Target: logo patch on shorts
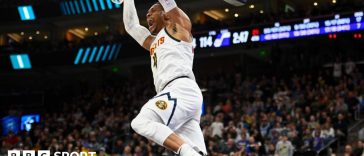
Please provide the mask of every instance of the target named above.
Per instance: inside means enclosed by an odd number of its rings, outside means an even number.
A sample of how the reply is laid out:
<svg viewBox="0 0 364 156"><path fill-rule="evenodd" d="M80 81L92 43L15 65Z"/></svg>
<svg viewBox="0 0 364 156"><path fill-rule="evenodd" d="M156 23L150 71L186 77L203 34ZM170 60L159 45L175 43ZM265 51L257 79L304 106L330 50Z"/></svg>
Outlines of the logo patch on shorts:
<svg viewBox="0 0 364 156"><path fill-rule="evenodd" d="M163 110L167 109L168 104L166 104L168 103L162 100L158 100L155 104L159 109Z"/></svg>

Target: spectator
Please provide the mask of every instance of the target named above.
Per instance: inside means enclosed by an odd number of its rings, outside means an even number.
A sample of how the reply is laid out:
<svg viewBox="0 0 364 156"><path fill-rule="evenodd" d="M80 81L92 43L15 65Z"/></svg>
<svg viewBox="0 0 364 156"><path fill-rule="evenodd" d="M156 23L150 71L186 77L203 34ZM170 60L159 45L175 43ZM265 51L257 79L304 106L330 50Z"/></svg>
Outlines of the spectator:
<svg viewBox="0 0 364 156"><path fill-rule="evenodd" d="M246 147L245 152L249 155L257 155L261 147L261 143L255 140L256 139L252 136L250 137L249 138L249 139L246 145Z"/></svg>
<svg viewBox="0 0 364 156"><path fill-rule="evenodd" d="M321 137L326 145L328 143L335 138L335 133L334 129L329 122L326 122L323 127L322 131L321 132Z"/></svg>
<svg viewBox="0 0 364 156"><path fill-rule="evenodd" d="M236 129L235 125L233 121L229 121L228 126L224 128L224 132L228 133L235 136L237 135L237 127Z"/></svg>
<svg viewBox="0 0 364 156"><path fill-rule="evenodd" d="M222 121L222 115L220 114L216 116L215 121L211 124L212 132L212 136L210 137L214 137L216 136L220 138L222 138L224 127Z"/></svg>
<svg viewBox="0 0 364 156"><path fill-rule="evenodd" d="M339 58L336 58L336 61L333 66L333 76L337 81L342 75L342 63L341 63Z"/></svg>
<svg viewBox="0 0 364 156"><path fill-rule="evenodd" d="M229 155L232 153L234 153L238 151L238 149L233 139L227 139L229 140L225 143L227 144L224 144L223 149L222 148L221 153Z"/></svg>
<svg viewBox="0 0 364 156"><path fill-rule="evenodd" d="M349 124L342 113L339 113L337 118L337 121L335 123L336 134L335 135L339 137L340 144L341 143L343 143L347 140L346 139L348 132L348 128Z"/></svg>
<svg viewBox="0 0 364 156"><path fill-rule="evenodd" d="M358 133L358 134L360 140L364 140L364 127L360 129Z"/></svg>
<svg viewBox="0 0 364 156"><path fill-rule="evenodd" d="M117 139L115 143L112 148L112 153L116 154L120 154L120 156L123 152L124 147L122 139Z"/></svg>
<svg viewBox="0 0 364 156"><path fill-rule="evenodd" d="M353 72L355 68L355 64L352 60L351 58L348 58L346 63L345 64L345 72L347 75L351 75Z"/></svg>
<svg viewBox="0 0 364 156"><path fill-rule="evenodd" d="M353 153L352 146L348 144L348 145L345 146L344 155L345 156L353 156Z"/></svg>
<svg viewBox="0 0 364 156"><path fill-rule="evenodd" d="M355 111L359 109L359 101L356 95L354 94L357 94L353 91L351 91L348 93L348 97L346 99L346 103L347 103L349 108L348 109L350 114L352 115L353 119L356 119L354 118L355 116Z"/></svg>
<svg viewBox="0 0 364 156"><path fill-rule="evenodd" d="M321 150L323 148L324 144L323 139L319 136L321 136L320 132L322 131L320 130L316 131L314 131L313 140L313 149L317 152Z"/></svg>
<svg viewBox="0 0 364 156"><path fill-rule="evenodd" d="M124 151L122 155L123 156L133 156L131 151L131 147L130 146L126 146L124 149Z"/></svg>
<svg viewBox="0 0 364 156"><path fill-rule="evenodd" d="M335 114L342 113L347 114L348 112L348 105L345 103L344 102L342 98L340 97L339 96L336 100L335 113Z"/></svg>
<svg viewBox="0 0 364 156"><path fill-rule="evenodd" d="M302 139L303 145L302 145L300 150L302 154L303 153L308 152L313 150L313 139L312 134L311 134L309 129L307 128L306 128L303 133L303 137Z"/></svg>
<svg viewBox="0 0 364 156"><path fill-rule="evenodd" d="M317 121L315 116L313 115L310 116L310 122L309 120L308 126L310 129L314 129L319 126L319 125L318 121Z"/></svg>
<svg viewBox="0 0 364 156"><path fill-rule="evenodd" d="M277 143L276 148L275 154L279 155L280 156L293 156L294 149L291 142L289 141L287 136L286 135L282 135L284 136L281 136L281 140Z"/></svg>
<svg viewBox="0 0 364 156"><path fill-rule="evenodd" d="M3 142L4 146L9 148L10 149L14 148L19 142L20 140L20 138L13 133L15 132L10 131L6 137Z"/></svg>
<svg viewBox="0 0 364 156"><path fill-rule="evenodd" d="M275 148L274 144L268 141L269 142L265 145L265 149L267 156L274 156L275 152Z"/></svg>
<svg viewBox="0 0 364 156"><path fill-rule="evenodd" d="M364 153L364 146L363 141L359 140L355 146L355 148L353 152L353 156L362 156L363 153L364 155L363 151Z"/></svg>

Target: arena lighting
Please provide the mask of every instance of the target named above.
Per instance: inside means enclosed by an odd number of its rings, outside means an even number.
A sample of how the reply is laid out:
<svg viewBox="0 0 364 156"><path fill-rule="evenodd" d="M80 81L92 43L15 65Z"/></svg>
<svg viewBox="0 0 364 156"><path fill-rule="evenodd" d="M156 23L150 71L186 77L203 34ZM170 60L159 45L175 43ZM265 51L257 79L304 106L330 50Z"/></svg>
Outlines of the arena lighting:
<svg viewBox="0 0 364 156"><path fill-rule="evenodd" d="M17 70L22 69L30 69L32 68L30 60L28 54L17 54L15 55L10 55L10 59L13 67L13 69Z"/></svg>
<svg viewBox="0 0 364 156"><path fill-rule="evenodd" d="M205 115L206 111L205 110L205 104L206 103L202 102L202 107L201 105L202 109L201 108L202 112L201 110L201 116Z"/></svg>
<svg viewBox="0 0 364 156"><path fill-rule="evenodd" d="M120 4L114 3L116 8L120 8L121 7Z"/></svg>
<svg viewBox="0 0 364 156"><path fill-rule="evenodd" d="M75 65L80 64L92 63L102 61L102 62L106 61L110 61L116 59L119 54L121 48L121 44L109 44L105 45L97 46L81 48L78 51L75 59L74 62Z"/></svg>
<svg viewBox="0 0 364 156"><path fill-rule="evenodd" d="M268 54L267 50L264 49L260 51L259 54L260 57L265 58L269 55Z"/></svg>
<svg viewBox="0 0 364 156"><path fill-rule="evenodd" d="M8 134L10 132L14 132L12 133L17 134L19 131L19 126L20 128L19 123L20 125L19 121L20 121L18 117L14 116L5 116L7 117L3 117L1 121L2 125L2 133L4 136Z"/></svg>
<svg viewBox="0 0 364 156"><path fill-rule="evenodd" d="M207 10L209 11L204 11L203 13L208 16L216 20L219 20L224 18L226 16L224 14L216 10Z"/></svg>
<svg viewBox="0 0 364 156"><path fill-rule="evenodd" d="M82 60L82 64L85 64L90 52L91 48L89 48L91 47L87 48L84 55Z"/></svg>
<svg viewBox="0 0 364 156"><path fill-rule="evenodd" d="M99 49L99 50L96 57L95 62L98 62L100 60L102 53L104 49L104 48L103 44ZM92 62L92 61L91 60L91 62Z"/></svg>
<svg viewBox="0 0 364 156"><path fill-rule="evenodd" d="M356 34L358 33L356 33L353 35L355 39L361 39L362 38L362 34L360 33Z"/></svg>
<svg viewBox="0 0 364 156"><path fill-rule="evenodd" d="M246 4L248 0L223 0L226 2L234 6L242 6Z"/></svg>
<svg viewBox="0 0 364 156"><path fill-rule="evenodd" d="M85 0L87 5L88 10L89 12L93 12L92 6L91 5L90 0Z"/></svg>
<svg viewBox="0 0 364 156"><path fill-rule="evenodd" d="M329 34L329 39L336 39L337 37L337 35L335 34Z"/></svg>
<svg viewBox="0 0 364 156"><path fill-rule="evenodd" d="M111 71L115 73L118 73L120 70L120 68L118 67L112 67Z"/></svg>
<svg viewBox="0 0 364 156"><path fill-rule="evenodd" d="M30 114L28 115L23 115L21 118L21 123L20 130L30 131L32 128L32 124L35 123L39 123L40 121L40 115L38 114Z"/></svg>
<svg viewBox="0 0 364 156"><path fill-rule="evenodd" d="M103 10L107 9L106 8L103 0L99 0L102 11Z"/></svg>
<svg viewBox="0 0 364 156"><path fill-rule="evenodd" d="M64 0L59 3L61 11L63 15L73 15L89 13L94 12L109 10L120 8L120 4L117 4L113 3L109 0Z"/></svg>
<svg viewBox="0 0 364 156"><path fill-rule="evenodd" d="M84 49L82 48L81 47L78 51L77 55L75 59L74 64L78 64L81 57L83 53Z"/></svg>
<svg viewBox="0 0 364 156"><path fill-rule="evenodd" d="M68 4L70 8L72 14L76 14L75 8L74 7L72 1L68 1Z"/></svg>
<svg viewBox="0 0 364 156"><path fill-rule="evenodd" d="M99 10L98 7L97 1L96 0L92 0L92 3L94 7L94 10L97 11Z"/></svg>
<svg viewBox="0 0 364 156"><path fill-rule="evenodd" d="M111 60L114 56L115 50L119 49L116 47L118 47L115 43L112 47L110 54L107 58L109 60ZM106 59L106 58L105 57L105 59Z"/></svg>
<svg viewBox="0 0 364 156"><path fill-rule="evenodd" d="M69 8L68 4L66 3L62 3L64 2L60 3L61 12L64 14L68 14L66 15L71 14Z"/></svg>
<svg viewBox="0 0 364 156"><path fill-rule="evenodd" d="M102 61L105 61L108 54L111 46L109 45L107 45L104 52L102 59Z"/></svg>
<svg viewBox="0 0 364 156"><path fill-rule="evenodd" d="M88 62L91 63L92 63L96 53L98 49L98 48L99 47L95 46L92 51L91 55Z"/></svg>
<svg viewBox="0 0 364 156"><path fill-rule="evenodd" d="M83 13L86 13L86 9L85 4L83 0L79 0L81 8Z"/></svg>
<svg viewBox="0 0 364 156"><path fill-rule="evenodd" d="M113 9L113 5L111 1L112 0L106 0L108 8L109 9Z"/></svg>
<svg viewBox="0 0 364 156"><path fill-rule="evenodd" d="M73 1L73 2L77 12L77 14L80 14L81 13L81 9L79 5L78 4L77 0Z"/></svg>
<svg viewBox="0 0 364 156"><path fill-rule="evenodd" d="M34 20L36 19L33 9L34 8L30 5L26 6L18 6L18 10L20 17L22 21L27 20Z"/></svg>

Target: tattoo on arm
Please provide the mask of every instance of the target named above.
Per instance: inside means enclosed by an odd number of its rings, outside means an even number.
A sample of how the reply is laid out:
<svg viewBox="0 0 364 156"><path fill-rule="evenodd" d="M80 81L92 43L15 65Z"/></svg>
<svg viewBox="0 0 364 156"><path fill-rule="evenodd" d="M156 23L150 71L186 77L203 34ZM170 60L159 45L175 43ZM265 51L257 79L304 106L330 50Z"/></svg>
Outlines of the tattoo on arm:
<svg viewBox="0 0 364 156"><path fill-rule="evenodd" d="M174 27L172 29L174 34L177 33L177 26L175 22L172 27Z"/></svg>

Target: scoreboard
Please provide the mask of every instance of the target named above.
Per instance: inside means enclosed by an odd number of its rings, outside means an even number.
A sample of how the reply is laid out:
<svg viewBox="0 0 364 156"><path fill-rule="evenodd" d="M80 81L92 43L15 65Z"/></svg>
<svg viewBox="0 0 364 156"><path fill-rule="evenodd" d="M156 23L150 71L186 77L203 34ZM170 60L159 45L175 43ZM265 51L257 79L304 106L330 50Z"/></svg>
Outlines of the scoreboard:
<svg viewBox="0 0 364 156"><path fill-rule="evenodd" d="M241 44L245 44L249 42L262 42L278 40L289 39L312 36L346 32L357 31L364 30L363 12L356 12L353 14L343 15L337 14L332 17L313 19L307 18L300 21L292 22L284 24L278 22L264 27L260 27L243 29L226 29L209 31L208 33L196 36L193 41L195 48L218 48L235 45Z"/></svg>

